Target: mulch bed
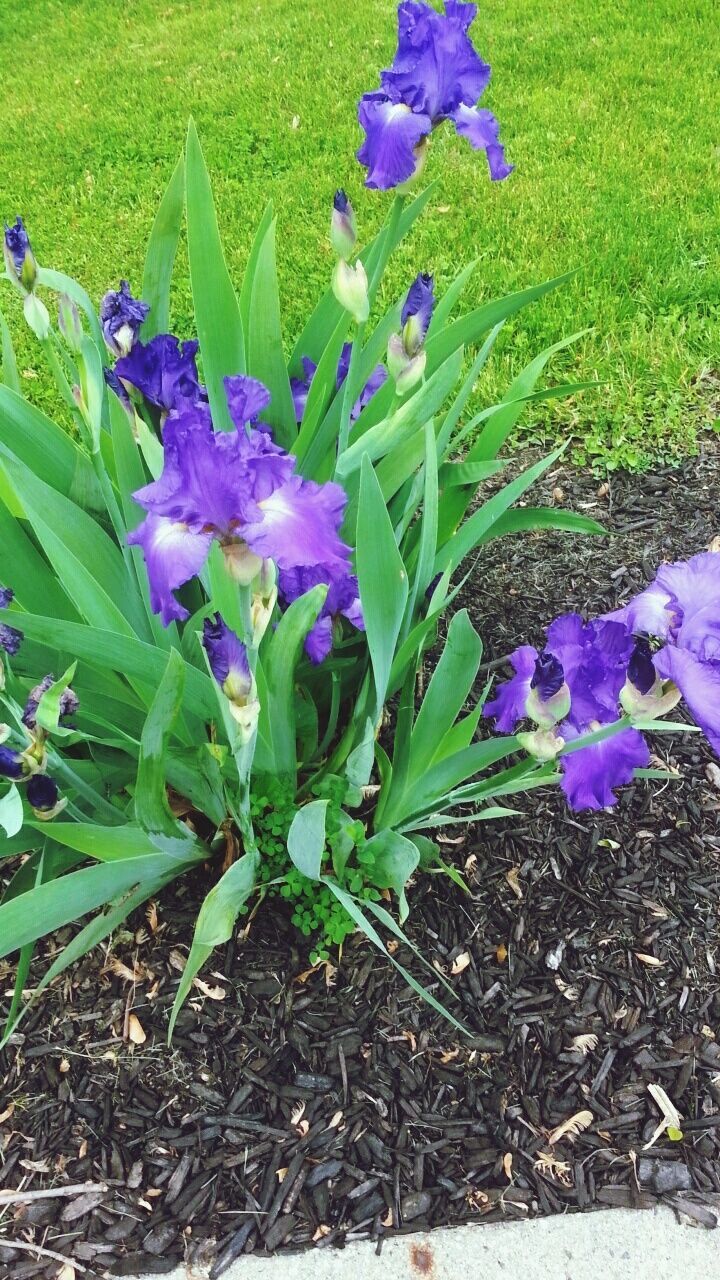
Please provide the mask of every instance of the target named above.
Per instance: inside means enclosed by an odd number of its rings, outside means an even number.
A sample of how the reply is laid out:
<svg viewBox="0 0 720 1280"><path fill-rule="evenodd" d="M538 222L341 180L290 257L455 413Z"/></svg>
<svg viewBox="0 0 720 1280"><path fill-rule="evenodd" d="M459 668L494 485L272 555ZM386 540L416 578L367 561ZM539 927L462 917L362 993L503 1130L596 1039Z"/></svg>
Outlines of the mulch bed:
<svg viewBox="0 0 720 1280"><path fill-rule="evenodd" d="M0 1207L0 1274L14 1278L58 1274L59 1263L16 1246L32 1242L69 1258L90 1277L168 1270L182 1260L213 1263L215 1277L239 1254L330 1245L463 1221L512 1219L613 1205L650 1206L663 1197L701 1226L715 1226L720 1180L720 826L720 769L699 735L658 737L654 750L681 778L628 787L614 812L570 815L557 795L535 792L517 802L522 816L450 835L445 855L468 873L469 895L442 878L427 877L412 890L409 931L430 961L448 975L458 997L451 1008L472 1033L464 1038L416 997L363 938L351 938L335 971L307 971L306 953L279 907L260 911L248 933L217 954L179 1020L172 1051L165 1048L167 1021L184 952L207 880L202 872L157 904L157 918L137 917L104 953L94 953L42 998L0 1059L0 1191L101 1182L107 1189ZM605 544L551 533L489 547L465 600L494 663L522 640L540 640L542 624L569 607L596 614L642 586L659 561L703 550L719 532L720 456L710 449L680 469L601 482L563 467L548 477L540 496L599 517L619 536ZM660 1084L682 1115L682 1141L662 1137L644 1152L661 1118L646 1086ZM575 1135L552 1132L583 1110L592 1120ZM434 981L402 945L395 955L422 980ZM6 1002L12 975L4 966L0 1000Z"/></svg>

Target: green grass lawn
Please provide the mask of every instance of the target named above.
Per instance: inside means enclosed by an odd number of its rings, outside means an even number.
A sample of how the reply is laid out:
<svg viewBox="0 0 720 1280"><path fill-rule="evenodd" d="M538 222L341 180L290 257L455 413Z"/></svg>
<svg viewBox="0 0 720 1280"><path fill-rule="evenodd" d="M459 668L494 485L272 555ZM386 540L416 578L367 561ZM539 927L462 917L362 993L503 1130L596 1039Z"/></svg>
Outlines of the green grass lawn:
<svg viewBox="0 0 720 1280"><path fill-rule="evenodd" d="M720 41L713 0L486 0L473 29L477 46L495 70L486 102L497 112L515 174L504 184L490 185L483 160L448 129L436 135L426 173L441 180L439 190L390 277L397 289L419 269L434 271L441 286L473 255L480 259L467 301L498 295L577 267L576 281L520 317L503 342L482 393L489 400L530 356L569 332L592 329L557 369L574 377L602 379L603 388L543 418L525 419L532 439L575 433L580 457L636 466L685 452L712 420L703 372L717 368L720 301L718 191L720 148L717 74ZM361 232L369 236L386 212L389 197L365 190L354 154L360 140L354 105L395 50L395 10L389 0L263 0L118 0L30 0L21 13L0 28L0 215L24 214L39 261L79 277L96 299L122 275L139 287L145 245L156 206L181 147L189 113L195 116L211 170L231 274L238 283L255 225L270 196L280 216L279 266L288 343L327 281L333 263L326 236L332 190L345 185L355 205ZM174 319L177 331L189 336L190 304L186 263L179 261ZM29 377L36 359L29 341L19 351ZM18 330L17 310L0 298Z"/></svg>

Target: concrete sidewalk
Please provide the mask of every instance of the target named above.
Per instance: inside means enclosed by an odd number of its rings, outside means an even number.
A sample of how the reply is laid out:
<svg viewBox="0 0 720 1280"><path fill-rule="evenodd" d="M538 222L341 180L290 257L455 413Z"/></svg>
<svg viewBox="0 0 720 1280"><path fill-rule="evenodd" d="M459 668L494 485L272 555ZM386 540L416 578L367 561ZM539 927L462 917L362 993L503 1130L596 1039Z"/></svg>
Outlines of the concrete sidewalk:
<svg viewBox="0 0 720 1280"><path fill-rule="evenodd" d="M329 1248L273 1257L242 1257L225 1272L222 1280L276 1280L290 1272L293 1280L552 1280L707 1280L720 1273L720 1231L680 1225L671 1209L661 1206L647 1211L620 1209L516 1222L438 1229L429 1234L405 1235L386 1238L379 1258L370 1242L354 1243L341 1250ZM167 1280L204 1280L205 1272L180 1266Z"/></svg>

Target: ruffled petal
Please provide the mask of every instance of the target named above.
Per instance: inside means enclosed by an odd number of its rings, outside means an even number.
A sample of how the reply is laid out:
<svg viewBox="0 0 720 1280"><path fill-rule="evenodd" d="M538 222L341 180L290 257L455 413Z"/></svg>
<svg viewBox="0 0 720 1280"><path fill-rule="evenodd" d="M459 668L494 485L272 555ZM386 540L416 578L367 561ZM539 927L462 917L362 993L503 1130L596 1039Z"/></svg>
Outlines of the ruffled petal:
<svg viewBox="0 0 720 1280"><path fill-rule="evenodd" d="M451 113L458 134L466 138L474 150L484 150L487 157L491 179L495 181L500 181L508 177L514 170L514 166L506 163L504 148L499 139L499 123L491 111L461 104Z"/></svg>
<svg viewBox="0 0 720 1280"><path fill-rule="evenodd" d="M694 556L687 561L661 566L656 579L657 588L668 593L671 599L671 607L675 609L675 619L672 629L673 638L678 646L690 650L700 658L709 661L720 661L720 553L705 552Z"/></svg>
<svg viewBox="0 0 720 1280"><path fill-rule="evenodd" d="M315 665L321 664L328 656L332 649L333 637L333 623L331 615L322 615L315 623L306 637L304 646L308 657Z"/></svg>
<svg viewBox="0 0 720 1280"><path fill-rule="evenodd" d="M115 366L116 375L139 390L149 402L164 410L169 411L187 402L193 403L202 397L202 390L198 378L196 359L199 343L194 340L181 343L172 335L164 334L155 336L147 345L137 341L127 355L118 360Z"/></svg>
<svg viewBox="0 0 720 1280"><path fill-rule="evenodd" d="M142 548L149 580L151 608L160 615L165 627L173 620L186 620L189 612L175 599L172 593L200 572L207 558L213 538L213 534L192 532L186 524L150 514L138 528L128 535L128 543Z"/></svg>
<svg viewBox="0 0 720 1280"><path fill-rule="evenodd" d="M262 558L272 559L280 569L346 561L350 551L338 534L348 497L341 487L333 483L319 484L293 476L269 496L256 504L257 516L242 524L241 535L254 552Z"/></svg>
<svg viewBox="0 0 720 1280"><path fill-rule="evenodd" d="M559 758L562 775L561 787L571 808L577 811L585 809L598 810L611 806L618 800L613 789L633 781L635 769L648 767L650 760L649 748L641 734L636 729L628 728L605 740ZM560 733L567 739L573 736L566 726L561 726Z"/></svg>
<svg viewBox="0 0 720 1280"><path fill-rule="evenodd" d="M365 94L358 105L358 120L367 135L365 141L357 153L357 158L368 170L366 186L375 189L388 190L408 181L415 174L417 163L415 148L431 132L432 122L427 114L413 112L405 103L394 101L381 91Z"/></svg>
<svg viewBox="0 0 720 1280"><path fill-rule="evenodd" d="M477 11L475 5L448 0L444 15L417 0L406 0L398 8L398 48L391 67L382 73L381 82L385 92L436 121L450 115L461 103L474 104L489 84L491 68L479 57L467 33Z"/></svg>
<svg viewBox="0 0 720 1280"><path fill-rule="evenodd" d="M660 676L673 681L681 691L698 727L702 730L715 752L720 756L720 662L704 662L687 650L673 645L667 645L654 656L654 665Z"/></svg>
<svg viewBox="0 0 720 1280"><path fill-rule="evenodd" d="M271 402L271 393L260 380L243 375L224 377L224 385L230 416L236 427L241 428L247 423L254 421Z"/></svg>
<svg viewBox="0 0 720 1280"><path fill-rule="evenodd" d="M657 581L652 584L623 607L603 616L608 620L624 623L631 632L644 633L664 639L668 635L675 616L672 597Z"/></svg>
<svg viewBox="0 0 720 1280"><path fill-rule="evenodd" d="M509 659L515 673L511 679L497 686L494 700L485 704L483 717L495 717L495 730L500 733L512 733L517 723L526 717L526 705L538 656L537 650L533 646L525 645L519 647L511 654Z"/></svg>

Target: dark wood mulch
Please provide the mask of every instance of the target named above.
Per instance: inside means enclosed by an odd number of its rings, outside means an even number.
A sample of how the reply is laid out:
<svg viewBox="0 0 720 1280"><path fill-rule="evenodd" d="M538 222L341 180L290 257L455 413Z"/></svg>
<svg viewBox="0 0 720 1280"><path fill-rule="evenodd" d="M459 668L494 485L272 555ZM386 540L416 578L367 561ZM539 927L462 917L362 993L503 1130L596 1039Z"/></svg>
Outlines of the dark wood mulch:
<svg viewBox="0 0 720 1280"><path fill-rule="evenodd" d="M207 885L200 874L92 956L41 1000L0 1060L0 1191L101 1182L107 1189L0 1207L0 1274L14 1278L57 1274L59 1263L15 1246L33 1242L75 1261L89 1276L169 1269L182 1259L213 1260L215 1277L239 1254L345 1241L479 1218L490 1221L617 1205L648 1207L663 1197L704 1227L716 1224L712 1205L720 1190L720 826L720 769L702 740L690 734L655 741L658 758L681 773L677 783L639 783L626 790L616 811L572 816L555 794L534 793L518 802L522 816L450 836L446 856L467 871L471 894L431 877L413 889L409 933L456 989L453 1010L472 1033L465 1039L424 1005L365 941L352 938L335 970L308 973L305 955L280 908L261 910L248 931L216 956L179 1021L172 1052L165 1045L168 1014L199 901ZM489 548L466 599L493 662L525 639L539 640L543 623L568 607L599 613L642 585L659 561L703 550L719 532L720 458L711 450L679 470L610 480L608 490L586 475L559 468L548 479L542 496L603 519L617 536L605 544L550 533ZM660 1085L682 1116L682 1140L662 1136L644 1151L661 1118L647 1085ZM422 978L415 956L401 946L396 956ZM6 1003L13 974L5 965L0 997ZM577 1134L555 1132L579 1113Z"/></svg>

